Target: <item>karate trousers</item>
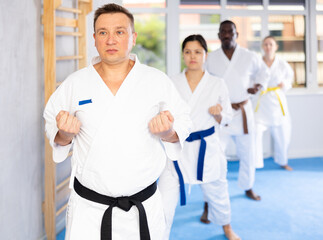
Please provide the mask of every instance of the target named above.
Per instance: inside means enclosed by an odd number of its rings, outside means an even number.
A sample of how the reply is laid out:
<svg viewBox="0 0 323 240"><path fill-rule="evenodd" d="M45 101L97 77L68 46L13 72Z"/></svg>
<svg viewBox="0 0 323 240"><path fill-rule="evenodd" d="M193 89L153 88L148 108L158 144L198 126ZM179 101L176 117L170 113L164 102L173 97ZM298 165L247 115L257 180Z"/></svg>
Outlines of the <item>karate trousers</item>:
<svg viewBox="0 0 323 240"><path fill-rule="evenodd" d="M249 134L231 135L221 130L219 133L220 138L220 142L225 153L231 137L236 147L236 154L240 161L239 166L238 185L244 190L248 190L252 188L254 184L255 178L255 136L254 132L249 128Z"/></svg>
<svg viewBox="0 0 323 240"><path fill-rule="evenodd" d="M263 132L269 129L273 139L274 149L274 155L273 153L275 163L281 166L284 166L288 164L288 149L290 141L291 135L291 125L289 115L287 115L281 125L274 126L270 126L259 123L256 123L256 168L264 168L263 151Z"/></svg>
<svg viewBox="0 0 323 240"><path fill-rule="evenodd" d="M208 202L209 210L209 220L213 223L221 225L221 226L229 224L231 221L231 209L229 196L228 189L228 183L226 178L227 172L227 163L224 157L223 159L225 160L221 162L221 173L219 179L211 182L203 183L199 184L203 192L204 200ZM166 167L164 171L159 179L158 184L162 197L164 209L166 220L166 229L165 234L163 239L168 240L170 233L173 220L175 214L175 210L178 202L180 193L178 176L175 170L175 168L171 160L168 160ZM188 199L190 195L186 194L186 199Z"/></svg>

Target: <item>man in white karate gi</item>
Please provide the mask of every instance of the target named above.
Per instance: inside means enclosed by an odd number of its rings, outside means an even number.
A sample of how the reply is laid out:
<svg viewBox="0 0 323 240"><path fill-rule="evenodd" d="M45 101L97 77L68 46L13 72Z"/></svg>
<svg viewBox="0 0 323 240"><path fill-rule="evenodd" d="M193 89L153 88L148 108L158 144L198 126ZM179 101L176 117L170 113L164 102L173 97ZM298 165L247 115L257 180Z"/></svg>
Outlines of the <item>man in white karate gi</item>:
<svg viewBox="0 0 323 240"><path fill-rule="evenodd" d="M94 58L89 66L72 74L66 79L49 99L44 113L47 135L53 148L53 157L55 162L64 161L73 143L71 183L72 189L67 211L66 239L79 240L93 240L104 239L123 240L127 239L136 240L161 239L164 233L165 223L162 201L156 182L165 167L166 158L177 159L183 143L189 134L191 123L189 116L189 108L180 97L172 82L164 73L140 63L136 56L130 53L136 41L137 34L134 30L134 16L124 8L115 4L107 4L96 10L94 18L94 37L99 56Z"/></svg>
<svg viewBox="0 0 323 240"><path fill-rule="evenodd" d="M225 150L231 136L236 145L237 155L240 161L239 174L238 181L239 185L245 192L248 197L254 200L260 200L260 196L254 193L252 189L255 178L255 156L254 119L253 110L250 99L250 94L254 94L261 88L265 89L268 81L268 73L261 59L254 53L246 49L239 46L236 42L238 35L235 24L228 20L221 23L218 35L221 42L221 48L214 51L209 54L206 65L207 70L212 74L218 77L223 78L228 88L234 116L231 122L221 130L220 139ZM201 222L207 222L207 203L204 212L201 218Z"/></svg>

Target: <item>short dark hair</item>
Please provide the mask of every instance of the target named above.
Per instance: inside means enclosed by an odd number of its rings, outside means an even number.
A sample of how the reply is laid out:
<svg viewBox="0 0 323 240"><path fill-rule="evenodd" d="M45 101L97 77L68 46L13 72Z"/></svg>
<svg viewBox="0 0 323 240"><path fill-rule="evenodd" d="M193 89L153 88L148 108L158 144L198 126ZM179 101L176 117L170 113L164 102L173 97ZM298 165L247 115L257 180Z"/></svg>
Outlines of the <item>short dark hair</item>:
<svg viewBox="0 0 323 240"><path fill-rule="evenodd" d="M198 34L193 34L195 35L191 35L185 38L182 44L182 50L183 52L185 47L187 43L187 42L194 41L198 41L205 51L207 53L208 51L207 44L205 40L202 35Z"/></svg>
<svg viewBox="0 0 323 240"><path fill-rule="evenodd" d="M235 23L229 20L224 20L226 21L222 21L220 24L219 30L220 28L221 30L222 25L227 24L232 24L234 27L236 31L237 29Z"/></svg>
<svg viewBox="0 0 323 240"><path fill-rule="evenodd" d="M122 13L126 15L129 19L131 24L132 31L135 32L134 25L134 18L132 14L125 8L119 5L112 3L110 4L106 4L96 10L94 16L94 24L93 22L94 31L95 33L95 24L99 16L103 14L118 13Z"/></svg>

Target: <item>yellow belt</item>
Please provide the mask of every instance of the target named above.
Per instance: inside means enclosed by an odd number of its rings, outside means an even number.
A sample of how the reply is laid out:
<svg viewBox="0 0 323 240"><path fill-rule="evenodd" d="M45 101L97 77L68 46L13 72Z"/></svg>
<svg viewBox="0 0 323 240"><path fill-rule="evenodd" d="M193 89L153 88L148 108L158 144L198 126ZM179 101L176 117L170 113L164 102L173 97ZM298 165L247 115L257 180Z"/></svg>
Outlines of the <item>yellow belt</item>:
<svg viewBox="0 0 323 240"><path fill-rule="evenodd" d="M261 96L265 94L270 91L274 91L276 95L280 105L282 112L282 113L285 117L285 114L283 106L280 98L279 95L276 90L280 89L280 87L272 87L268 88L264 91L261 92L259 98L257 102L257 106L256 107L255 112L257 112L260 104L260 100Z"/></svg>

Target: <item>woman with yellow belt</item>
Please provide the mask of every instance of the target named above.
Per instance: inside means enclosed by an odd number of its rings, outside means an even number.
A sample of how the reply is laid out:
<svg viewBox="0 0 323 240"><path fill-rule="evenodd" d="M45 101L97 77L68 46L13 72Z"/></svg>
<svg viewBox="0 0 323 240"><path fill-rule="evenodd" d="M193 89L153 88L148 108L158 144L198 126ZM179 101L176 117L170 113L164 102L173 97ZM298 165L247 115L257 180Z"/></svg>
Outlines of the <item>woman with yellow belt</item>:
<svg viewBox="0 0 323 240"><path fill-rule="evenodd" d="M268 88L264 91L260 92L258 98L256 98L255 112L256 128L256 167L261 169L264 165L263 158L263 147L262 139L264 130L270 129L270 131L274 141L274 161L283 168L287 170L293 170L288 164L288 158L287 154L291 133L291 125L285 92L292 87L292 82L294 75L293 71L289 64L284 60L275 55L278 49L278 45L274 37L268 35L263 41L262 46L264 53L263 59L270 73L270 79L268 83Z"/></svg>

